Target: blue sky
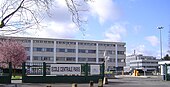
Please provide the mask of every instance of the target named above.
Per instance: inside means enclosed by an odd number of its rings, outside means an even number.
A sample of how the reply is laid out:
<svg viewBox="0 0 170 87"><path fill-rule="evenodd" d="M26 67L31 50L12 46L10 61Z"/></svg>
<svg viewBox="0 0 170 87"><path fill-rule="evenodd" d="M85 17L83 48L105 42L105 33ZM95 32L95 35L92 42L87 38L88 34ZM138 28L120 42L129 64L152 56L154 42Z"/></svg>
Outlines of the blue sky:
<svg viewBox="0 0 170 87"><path fill-rule="evenodd" d="M15 34L15 36L24 36L43 37L62 38L92 40L112 41L115 42L117 41L126 43L126 54L128 55L133 53L133 50L136 50L137 54L141 54L154 56L158 58L160 58L160 50L159 35L159 31L157 28L158 26L162 26L164 27L162 31L163 50L163 54L166 54L169 48L168 47L168 33L170 29L170 0L92 0L92 2L87 3L89 4L85 6L83 6L89 10L90 11L82 13L84 18L88 20L85 29L87 30L83 32L86 36L83 36L81 31L79 30L78 29L70 19L70 13L69 13L65 3L64 0L56 0L56 4L57 8L52 8L51 13L51 17L46 17L45 22L41 24L45 24L48 26L43 29L36 31L30 30L26 31L31 33L27 34Z"/></svg>
<svg viewBox="0 0 170 87"><path fill-rule="evenodd" d="M152 55L159 58L160 54L159 30L156 28L159 26L163 26L164 28L162 31L163 51L164 55L168 49L168 32L170 28L170 9L169 11L170 5L170 1L168 0L112 0L112 2L114 6L113 10L116 9L116 12L113 12L113 17L115 14L120 16L116 17L118 18L111 19L107 19L102 23L98 22L100 21L99 19L94 17L90 17L89 24L89 30L86 32L90 35L85 39L98 40L121 41L126 42L127 51L127 55L132 54L134 49L135 50L136 50L138 54L151 55ZM105 35L109 33L113 35L107 36ZM120 35L120 37L116 37L116 34Z"/></svg>

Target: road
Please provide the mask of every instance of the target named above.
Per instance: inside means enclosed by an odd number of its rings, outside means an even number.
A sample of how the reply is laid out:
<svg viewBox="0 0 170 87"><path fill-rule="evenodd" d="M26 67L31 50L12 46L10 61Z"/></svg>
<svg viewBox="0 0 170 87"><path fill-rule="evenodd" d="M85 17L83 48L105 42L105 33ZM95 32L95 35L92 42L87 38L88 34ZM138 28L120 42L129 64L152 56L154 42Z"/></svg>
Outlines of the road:
<svg viewBox="0 0 170 87"><path fill-rule="evenodd" d="M148 77L144 76L143 77L141 76L137 77L127 76L117 76L117 78L115 79L109 79L108 78L109 84L105 84L104 87L170 87L170 81L162 81L162 77L158 76L146 76ZM17 81L13 81L16 83L10 84L0 84L0 87L45 87L49 86L54 87L72 87L72 84L57 83L51 84L34 83L17 83ZM77 87L89 87L89 84L77 84ZM94 87L98 87L98 84L94 84Z"/></svg>
<svg viewBox="0 0 170 87"><path fill-rule="evenodd" d="M117 79L109 79L109 84L107 85L104 86L106 87L170 87L170 81L162 81L162 77L160 76L140 76L136 77L128 76L121 76L117 77Z"/></svg>

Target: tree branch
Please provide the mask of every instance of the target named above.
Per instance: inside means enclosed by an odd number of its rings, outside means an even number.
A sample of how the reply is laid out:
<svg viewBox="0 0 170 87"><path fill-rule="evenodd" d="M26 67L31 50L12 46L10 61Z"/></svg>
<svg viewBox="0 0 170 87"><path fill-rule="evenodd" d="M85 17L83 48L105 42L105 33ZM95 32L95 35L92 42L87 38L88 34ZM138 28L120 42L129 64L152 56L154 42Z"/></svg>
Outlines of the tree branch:
<svg viewBox="0 0 170 87"><path fill-rule="evenodd" d="M5 23L4 22L5 20L16 13L21 7L24 1L25 0L22 0L22 1L19 6L18 6L16 10L15 10L4 18L2 20L0 24L0 28L3 28L8 21Z"/></svg>

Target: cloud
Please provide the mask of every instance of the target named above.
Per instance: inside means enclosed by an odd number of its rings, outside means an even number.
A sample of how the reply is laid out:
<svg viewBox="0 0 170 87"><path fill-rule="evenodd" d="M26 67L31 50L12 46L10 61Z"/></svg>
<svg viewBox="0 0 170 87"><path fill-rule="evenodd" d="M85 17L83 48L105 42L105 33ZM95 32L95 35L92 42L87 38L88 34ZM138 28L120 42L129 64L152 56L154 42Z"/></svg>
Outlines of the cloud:
<svg viewBox="0 0 170 87"><path fill-rule="evenodd" d="M91 12L93 16L97 16L98 17L101 24L104 23L104 22L109 20L110 21L116 20L120 17L121 13L120 10L116 4L113 0L95 0L94 2L90 2L89 4L91 8Z"/></svg>
<svg viewBox="0 0 170 87"><path fill-rule="evenodd" d="M136 25L132 28L134 29L134 33L138 34L140 32L141 28L141 26L140 25Z"/></svg>
<svg viewBox="0 0 170 87"><path fill-rule="evenodd" d="M36 37L44 37L48 38L46 37L61 38L74 38L76 37L76 33L80 32L79 28L74 24L72 20L72 16L70 12L69 13L68 8L66 4L65 0L55 0L55 3L54 1L53 5L48 12L49 13L44 12L40 13L42 14L42 18L44 18L42 22L41 20L41 24L40 29L34 29L36 30L31 29L27 29L26 31L15 34L15 36L25 36L29 37L27 36ZM81 14L86 13L86 11L82 11L84 12L81 12ZM82 18L85 18L84 15L81 15ZM81 8L82 10L85 6L84 5ZM83 2L84 4L84 0L80 0Z"/></svg>
<svg viewBox="0 0 170 87"><path fill-rule="evenodd" d="M133 50L129 50L131 51L127 54L134 54L134 49L135 51L135 52L137 55L140 54L147 56L154 56L158 54L154 51L149 49L147 49L145 45L142 44L137 46L133 48L131 49Z"/></svg>
<svg viewBox="0 0 170 87"><path fill-rule="evenodd" d="M155 36L149 36L145 38L148 42L149 41L152 46L157 46L159 43L159 41L157 37Z"/></svg>
<svg viewBox="0 0 170 87"><path fill-rule="evenodd" d="M126 34L126 28L125 24L117 23L114 24L114 25L109 28L109 30L107 30L104 34L106 38L105 41L121 41L123 36L127 35Z"/></svg>

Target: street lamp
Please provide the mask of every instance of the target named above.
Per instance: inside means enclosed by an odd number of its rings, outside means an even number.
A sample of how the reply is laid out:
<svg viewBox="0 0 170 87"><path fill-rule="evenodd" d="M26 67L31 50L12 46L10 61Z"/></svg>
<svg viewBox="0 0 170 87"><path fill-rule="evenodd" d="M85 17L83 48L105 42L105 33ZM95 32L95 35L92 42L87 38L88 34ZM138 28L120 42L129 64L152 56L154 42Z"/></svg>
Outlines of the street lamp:
<svg viewBox="0 0 170 87"><path fill-rule="evenodd" d="M161 26L156 28L160 30L160 54L162 60L162 40L161 31L164 27Z"/></svg>

